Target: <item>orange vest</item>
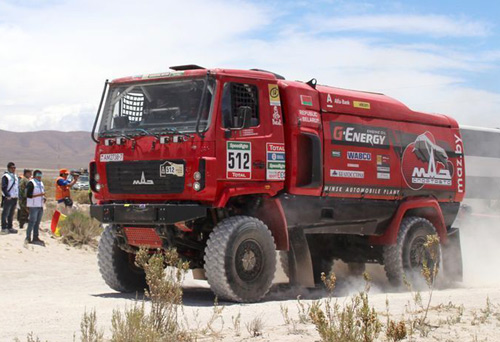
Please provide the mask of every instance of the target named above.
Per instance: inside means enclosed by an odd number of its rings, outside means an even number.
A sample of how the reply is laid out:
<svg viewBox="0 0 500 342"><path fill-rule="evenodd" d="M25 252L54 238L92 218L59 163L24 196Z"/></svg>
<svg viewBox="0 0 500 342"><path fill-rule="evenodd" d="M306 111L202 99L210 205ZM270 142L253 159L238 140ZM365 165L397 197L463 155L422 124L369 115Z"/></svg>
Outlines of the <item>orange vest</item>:
<svg viewBox="0 0 500 342"><path fill-rule="evenodd" d="M60 179L65 180L63 177L59 177L56 179L55 186L56 184L55 193L55 197L56 201L58 201L70 196L70 191L69 186L62 186L58 185L58 182Z"/></svg>

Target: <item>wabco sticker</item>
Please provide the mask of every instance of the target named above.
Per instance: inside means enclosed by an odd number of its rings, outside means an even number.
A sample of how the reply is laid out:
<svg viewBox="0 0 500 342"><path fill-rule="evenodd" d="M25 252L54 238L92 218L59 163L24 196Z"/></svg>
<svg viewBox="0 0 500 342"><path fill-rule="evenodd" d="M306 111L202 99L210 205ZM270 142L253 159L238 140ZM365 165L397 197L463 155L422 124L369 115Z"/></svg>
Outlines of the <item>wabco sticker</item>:
<svg viewBox="0 0 500 342"><path fill-rule="evenodd" d="M330 175L331 177L342 178L355 178L360 179L364 178L364 171L341 170L339 170L331 169L330 171Z"/></svg>
<svg viewBox="0 0 500 342"><path fill-rule="evenodd" d="M371 153L362 152L358 152L348 151L347 154L347 158L350 160L367 161L371 161Z"/></svg>
<svg viewBox="0 0 500 342"><path fill-rule="evenodd" d="M312 101L312 97L307 95L300 95L301 104L307 106L311 106L313 105Z"/></svg>
<svg viewBox="0 0 500 342"><path fill-rule="evenodd" d="M437 144L433 135L429 131L417 136L414 142L410 143L405 149L403 154L401 166L402 173L406 183L412 190L421 190L425 185L452 186L452 179L454 171L454 167L445 150Z"/></svg>
<svg viewBox="0 0 500 342"><path fill-rule="evenodd" d="M277 84L269 84L268 87L269 91L269 95L270 105L273 106L279 106L281 105L280 98L279 89Z"/></svg>
<svg viewBox="0 0 500 342"><path fill-rule="evenodd" d="M251 171L252 173L251 164L252 160L251 155L251 142L245 142L227 141L227 162L226 160L227 177L229 179L251 179Z"/></svg>
<svg viewBox="0 0 500 342"><path fill-rule="evenodd" d="M387 139L388 135L386 128L378 127L374 127L350 123L330 122L331 130L332 144L360 146L384 148L389 148Z"/></svg>
<svg viewBox="0 0 500 342"><path fill-rule="evenodd" d="M160 177L167 177L167 175L174 175L178 177L180 177L184 176L184 165L182 164L176 164L172 162L168 161L167 161L161 165L160 166Z"/></svg>
<svg viewBox="0 0 500 342"><path fill-rule="evenodd" d="M100 157L100 162L116 162L123 161L123 157L124 157L123 153L114 153L112 154L101 154Z"/></svg>
<svg viewBox="0 0 500 342"><path fill-rule="evenodd" d="M285 149L284 144L276 143L266 143L266 180L285 180Z"/></svg>

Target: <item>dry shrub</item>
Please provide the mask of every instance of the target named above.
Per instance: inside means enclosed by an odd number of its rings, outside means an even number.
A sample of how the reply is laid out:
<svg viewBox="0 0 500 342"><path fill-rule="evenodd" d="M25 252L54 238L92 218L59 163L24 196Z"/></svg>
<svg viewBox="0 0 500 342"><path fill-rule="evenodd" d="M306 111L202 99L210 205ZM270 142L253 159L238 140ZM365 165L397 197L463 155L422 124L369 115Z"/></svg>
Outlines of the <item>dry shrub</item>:
<svg viewBox="0 0 500 342"><path fill-rule="evenodd" d="M90 312L91 313L84 312L80 326L81 336L81 342L104 342L104 333L102 329L98 329L97 324L97 317L95 309Z"/></svg>
<svg viewBox="0 0 500 342"><path fill-rule="evenodd" d="M88 190L73 190L72 193L72 198L75 203L84 204L90 204L89 195L89 194Z"/></svg>
<svg viewBox="0 0 500 342"><path fill-rule="evenodd" d="M73 246L89 245L93 247L97 247L97 242L96 238L101 235L102 229L98 221L90 217L88 213L75 210L66 217L66 219L60 222L61 229L62 241L67 244Z"/></svg>
<svg viewBox="0 0 500 342"><path fill-rule="evenodd" d="M182 327L178 316L182 303L182 289L181 284L189 267L188 263L181 260L175 250L168 250L163 253L159 251L151 256L147 249L141 249L136 256L136 263L145 270L148 287L145 294L151 301L151 310L147 313L143 302L141 305L136 304L131 308L122 313L118 311L113 312L112 329L112 342L143 342L192 341L194 337ZM165 269L165 265L172 266Z"/></svg>
<svg viewBox="0 0 500 342"><path fill-rule="evenodd" d="M251 321L247 323L246 322L246 326L247 330L251 337L257 337L262 335L264 326L264 323L261 317L256 317Z"/></svg>
<svg viewBox="0 0 500 342"><path fill-rule="evenodd" d="M336 280L335 276L332 272L328 278L322 273L322 279L331 295L321 303L321 301L314 302L310 309L310 317L318 332L323 342L335 342L339 341L348 342L371 342L377 339L382 327L382 325L374 308L369 306L368 292L370 287L368 275L365 272L365 280L367 280L365 290L354 296L343 306L339 305L337 301L333 302L331 294L333 292Z"/></svg>

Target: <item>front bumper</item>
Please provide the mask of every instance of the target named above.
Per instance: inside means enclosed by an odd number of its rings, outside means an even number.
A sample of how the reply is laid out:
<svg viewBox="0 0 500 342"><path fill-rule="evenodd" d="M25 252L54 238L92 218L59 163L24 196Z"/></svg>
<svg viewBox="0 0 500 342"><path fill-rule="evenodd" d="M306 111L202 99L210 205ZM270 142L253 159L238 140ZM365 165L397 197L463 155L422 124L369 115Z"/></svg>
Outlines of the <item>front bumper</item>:
<svg viewBox="0 0 500 342"><path fill-rule="evenodd" d="M144 224L148 225L171 224L203 217L207 215L208 206L193 204L107 204L103 205L91 205L90 210L90 216L103 223L112 224Z"/></svg>

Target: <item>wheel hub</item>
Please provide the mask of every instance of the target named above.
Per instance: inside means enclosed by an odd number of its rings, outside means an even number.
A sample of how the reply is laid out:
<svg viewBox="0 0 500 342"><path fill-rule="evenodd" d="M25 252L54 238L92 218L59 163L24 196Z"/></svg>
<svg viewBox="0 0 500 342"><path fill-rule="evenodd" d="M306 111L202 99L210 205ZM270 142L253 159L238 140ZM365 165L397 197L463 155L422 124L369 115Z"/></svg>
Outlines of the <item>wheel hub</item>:
<svg viewBox="0 0 500 342"><path fill-rule="evenodd" d="M235 261L236 270L238 275L242 280L247 281L251 281L257 278L260 274L262 270L263 266L263 253L261 248L259 244L254 240L244 240L238 247L236 252Z"/></svg>

